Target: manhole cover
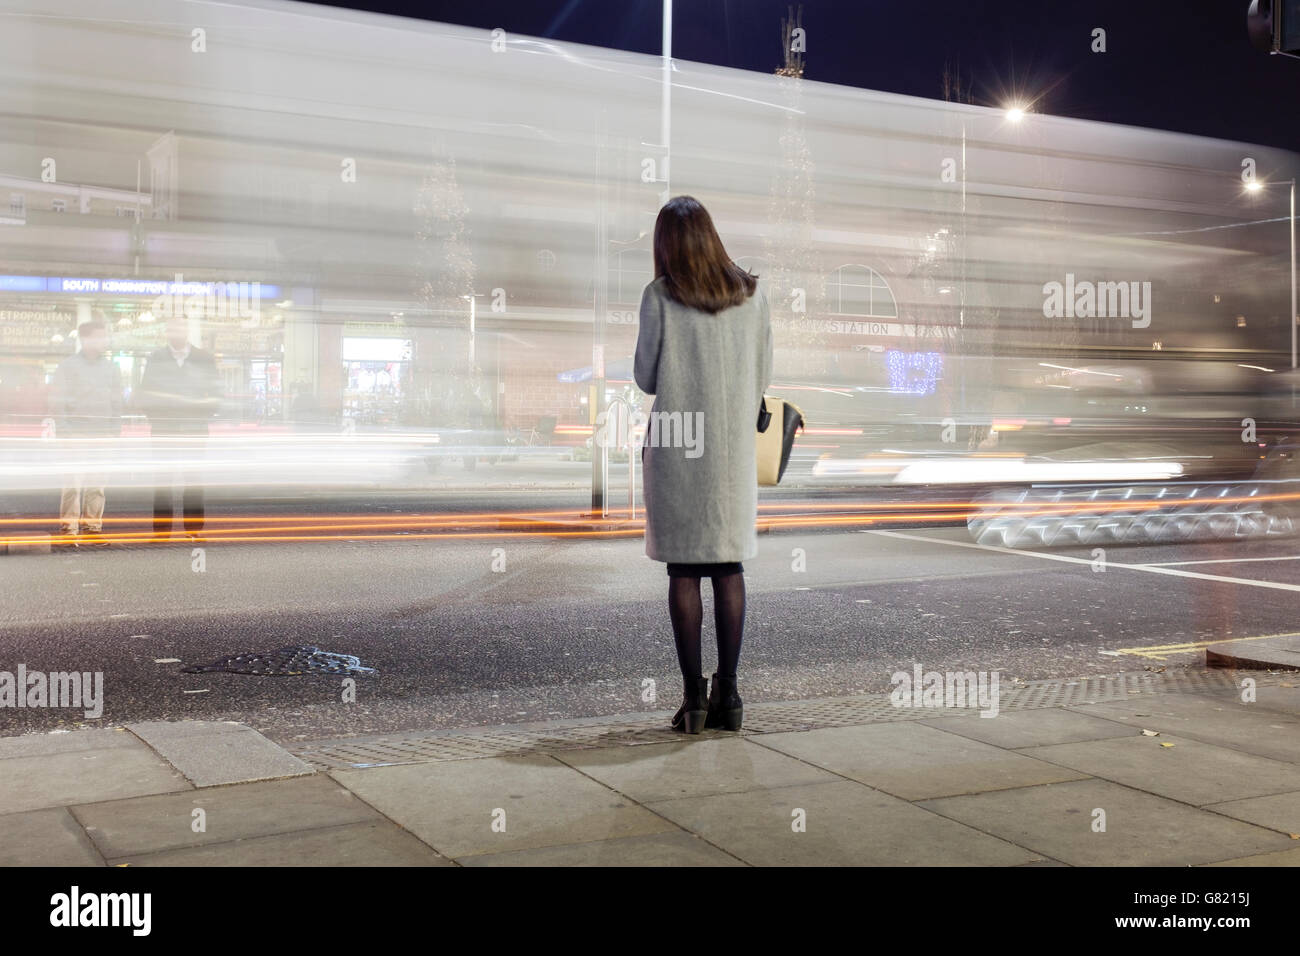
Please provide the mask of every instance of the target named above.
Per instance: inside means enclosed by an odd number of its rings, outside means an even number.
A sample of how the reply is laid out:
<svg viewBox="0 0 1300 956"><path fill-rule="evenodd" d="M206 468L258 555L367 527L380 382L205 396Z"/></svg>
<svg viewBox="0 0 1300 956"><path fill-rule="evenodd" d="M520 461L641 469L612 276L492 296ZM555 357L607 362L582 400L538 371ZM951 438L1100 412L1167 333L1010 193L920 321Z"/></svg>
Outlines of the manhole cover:
<svg viewBox="0 0 1300 956"><path fill-rule="evenodd" d="M367 676L377 674L375 669L362 666L359 657L322 651L316 646L290 646L271 651L246 653L222 658L209 664L194 665L183 668L184 673L200 673L221 672L261 676L296 676L306 674L350 675Z"/></svg>

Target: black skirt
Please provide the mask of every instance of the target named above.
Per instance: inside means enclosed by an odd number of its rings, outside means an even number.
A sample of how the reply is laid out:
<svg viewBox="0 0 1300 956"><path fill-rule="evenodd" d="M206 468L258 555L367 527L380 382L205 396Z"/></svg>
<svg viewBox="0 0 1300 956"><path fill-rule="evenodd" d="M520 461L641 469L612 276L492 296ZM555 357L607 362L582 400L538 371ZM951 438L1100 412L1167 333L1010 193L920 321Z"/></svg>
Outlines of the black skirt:
<svg viewBox="0 0 1300 956"><path fill-rule="evenodd" d="M744 572L741 562L709 563L671 563L667 564L667 572L669 577L721 577Z"/></svg>

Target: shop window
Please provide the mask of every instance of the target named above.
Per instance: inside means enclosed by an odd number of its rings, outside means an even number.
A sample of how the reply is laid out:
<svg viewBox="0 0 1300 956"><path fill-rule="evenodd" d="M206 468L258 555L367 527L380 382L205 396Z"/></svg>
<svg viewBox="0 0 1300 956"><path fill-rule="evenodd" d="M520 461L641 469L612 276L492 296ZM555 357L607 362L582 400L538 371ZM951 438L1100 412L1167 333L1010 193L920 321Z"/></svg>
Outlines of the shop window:
<svg viewBox="0 0 1300 956"><path fill-rule="evenodd" d="M630 249L621 251L611 257L608 275L608 301L610 306L633 304L639 303L645 287L653 278L653 263L651 253L647 250Z"/></svg>
<svg viewBox="0 0 1300 956"><path fill-rule="evenodd" d="M863 265L848 264L840 267L831 276L829 292L832 311L838 314L857 315L884 318L895 318L898 314L896 301L886 280L875 270Z"/></svg>

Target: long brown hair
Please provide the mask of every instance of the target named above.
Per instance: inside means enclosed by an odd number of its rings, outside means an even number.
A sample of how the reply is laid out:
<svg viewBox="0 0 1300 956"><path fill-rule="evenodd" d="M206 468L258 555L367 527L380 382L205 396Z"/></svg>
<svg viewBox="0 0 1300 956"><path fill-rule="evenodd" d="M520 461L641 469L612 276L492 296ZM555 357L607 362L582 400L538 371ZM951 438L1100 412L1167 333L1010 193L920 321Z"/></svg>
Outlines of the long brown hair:
<svg viewBox="0 0 1300 956"><path fill-rule="evenodd" d="M707 210L692 196L677 196L664 205L657 217L653 247L655 278L665 278L666 291L673 299L685 305L713 314L742 303L754 293L758 277L736 265L728 256Z"/></svg>

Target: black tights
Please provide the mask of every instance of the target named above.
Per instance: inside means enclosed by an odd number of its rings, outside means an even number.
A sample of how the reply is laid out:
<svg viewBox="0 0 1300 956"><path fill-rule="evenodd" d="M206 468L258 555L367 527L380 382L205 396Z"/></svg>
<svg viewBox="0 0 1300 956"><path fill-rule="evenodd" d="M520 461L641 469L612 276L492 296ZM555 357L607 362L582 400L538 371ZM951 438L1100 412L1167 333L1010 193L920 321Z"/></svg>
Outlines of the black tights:
<svg viewBox="0 0 1300 956"><path fill-rule="evenodd" d="M669 606L679 663L684 679L692 680L702 677L701 646L702 620L703 613L699 577L670 577ZM718 674L727 677L735 677L741 648L745 613L745 591L743 573L736 573L712 579L718 654Z"/></svg>

